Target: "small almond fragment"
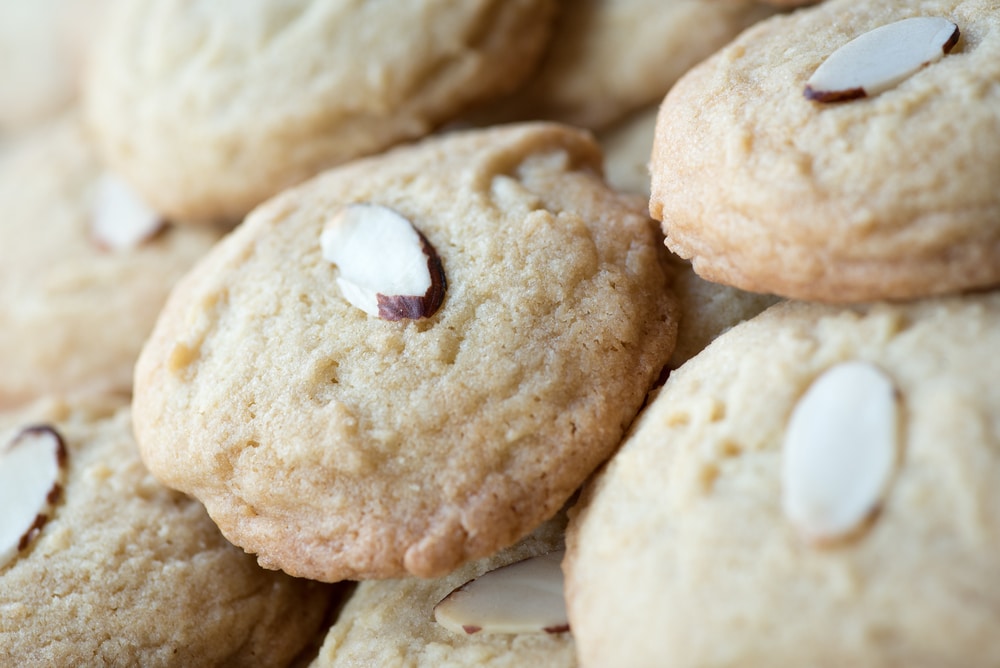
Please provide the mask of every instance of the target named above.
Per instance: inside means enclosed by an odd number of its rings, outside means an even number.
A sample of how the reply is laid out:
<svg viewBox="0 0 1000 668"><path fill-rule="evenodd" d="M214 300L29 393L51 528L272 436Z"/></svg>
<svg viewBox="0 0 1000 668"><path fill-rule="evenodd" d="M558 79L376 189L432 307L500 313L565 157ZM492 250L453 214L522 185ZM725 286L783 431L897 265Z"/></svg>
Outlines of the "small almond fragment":
<svg viewBox="0 0 1000 668"><path fill-rule="evenodd" d="M560 550L524 560L490 571L458 588L438 603L434 610L435 620L450 631L465 635L477 633L510 634L533 633L559 633L569 631L569 625L565 604L561 563L565 551Z"/></svg>
<svg viewBox="0 0 1000 668"><path fill-rule="evenodd" d="M898 409L895 387L892 382L881 370L865 362L853 361L836 365L817 378L795 406L786 429L782 464L783 508L785 515L807 541L822 544L842 538L858 530L879 504L897 463Z"/></svg>
<svg viewBox="0 0 1000 668"><path fill-rule="evenodd" d="M947 19L936 17L914 17L885 25L858 36L835 51L819 66L807 82L804 93L808 99L820 102L835 102L876 95L895 86L924 67L940 59L952 49L959 40L960 32L958 26Z"/></svg>
<svg viewBox="0 0 1000 668"><path fill-rule="evenodd" d="M0 453L0 567L8 563L33 540L48 519L53 505L61 494L61 483L66 460L66 450L62 439L56 431L46 426L35 426L24 429Z"/></svg>
<svg viewBox="0 0 1000 668"><path fill-rule="evenodd" d="M110 173L104 173L98 181L91 221L94 240L103 247L112 250L126 250L134 248L157 234L165 225L165 219L151 208L121 179Z"/></svg>
<svg viewBox="0 0 1000 668"><path fill-rule="evenodd" d="M369 314L386 320L416 319L429 317L435 313L443 301L446 285L442 263L434 248L409 220L393 210L376 204L356 203L344 207L328 220L321 234L320 241L323 257L339 268L338 285L345 300Z"/></svg>

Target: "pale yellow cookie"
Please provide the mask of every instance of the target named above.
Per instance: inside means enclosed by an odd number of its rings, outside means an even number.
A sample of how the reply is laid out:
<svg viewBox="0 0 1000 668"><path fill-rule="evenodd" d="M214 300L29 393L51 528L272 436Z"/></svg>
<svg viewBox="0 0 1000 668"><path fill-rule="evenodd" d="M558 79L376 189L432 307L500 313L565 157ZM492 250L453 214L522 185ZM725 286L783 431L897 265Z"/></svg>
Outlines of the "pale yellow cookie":
<svg viewBox="0 0 1000 668"><path fill-rule="evenodd" d="M787 301L728 331L671 376L614 458L585 493L570 518L565 565L569 617L583 666L769 667L992 667L1000 664L996 632L1000 619L1000 488L995 484L1000 472L1000 391L996 351L1000 343L1000 293L845 308Z"/></svg>
<svg viewBox="0 0 1000 668"><path fill-rule="evenodd" d="M996 184L1000 168L1000 13L992 0L929 0L925 2L832 0L759 23L685 76L667 96L661 108L652 157L651 215L662 221L669 248L692 262L702 277L748 290L821 301L842 302L919 297L993 285L1000 282L1000 194ZM830 58L855 94L871 83L872 94L840 102L818 102L816 91L806 85ZM947 30L922 38L879 28L921 17L953 24ZM874 34L868 49L842 51L852 40ZM907 51L923 44L930 52Z"/></svg>
<svg viewBox="0 0 1000 668"><path fill-rule="evenodd" d="M590 473L613 451L673 348L676 327L662 244L654 222L601 180L601 150L587 133L554 124L525 124L446 135L335 169L264 204L212 251L175 289L136 365L135 418L142 455L157 477L201 499L226 535L271 567L322 580L441 575L513 543L556 512ZM426 251L433 248L444 274L433 282L440 307L417 318L386 319L355 304L360 284L352 271L390 277L401 266L427 269ZM340 230L347 220L357 224L354 240L326 244L325 232ZM412 236L414 256L381 254ZM354 247L335 263L327 253ZM394 221L404 228L376 234Z"/></svg>
<svg viewBox="0 0 1000 668"><path fill-rule="evenodd" d="M159 485L142 465L132 436L127 399L93 396L69 400L45 399L19 411L0 414L0 467L18 467L19 480L33 475L26 463L6 455L14 440L28 427L49 429L64 445L61 483L51 510L39 530L10 561L0 564L0 644L6 666L215 666L228 665L287 666L319 633L333 595L329 587L258 568L253 559L224 539L198 502ZM0 508L0 534L5 534L12 506Z"/></svg>
<svg viewBox="0 0 1000 668"><path fill-rule="evenodd" d="M234 2L163 0L119 2L99 40L84 90L87 112L105 157L158 209L183 220L238 219L259 202L323 169L427 134L474 103L508 92L530 73L548 38L555 0L413 0L397 3L350 0L248 0Z"/></svg>
<svg viewBox="0 0 1000 668"><path fill-rule="evenodd" d="M319 655L309 668L366 668L370 666L385 668L456 668L470 666L489 668L516 668L524 666L543 666L547 668L572 668L576 666L575 645L568 631L532 633L455 633L435 621L435 607L455 589L472 580L501 567L563 548L565 513L560 513L523 540L493 556L471 562L444 577L435 579L411 578L396 580L370 581L359 583L327 635Z"/></svg>
<svg viewBox="0 0 1000 668"><path fill-rule="evenodd" d="M223 233L206 225L202 230L172 225L141 206L120 205L130 197L117 176L102 167L75 114L69 114L20 138L0 155L0 303L0 408L15 405L48 393L91 389L127 391L131 389L133 364L172 285Z"/></svg>

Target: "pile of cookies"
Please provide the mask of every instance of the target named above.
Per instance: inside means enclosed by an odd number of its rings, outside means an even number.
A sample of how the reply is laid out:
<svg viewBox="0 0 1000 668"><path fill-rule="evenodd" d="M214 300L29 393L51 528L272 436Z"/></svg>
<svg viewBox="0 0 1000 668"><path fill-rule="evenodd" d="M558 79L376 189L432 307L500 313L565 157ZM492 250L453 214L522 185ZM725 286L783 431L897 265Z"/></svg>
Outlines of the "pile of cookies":
<svg viewBox="0 0 1000 668"><path fill-rule="evenodd" d="M1000 496L989 482L1000 469L1000 393L992 384L1000 308L1000 194L1000 8L990 1L490 0L411 2L51 0L0 12L4 44L45 50L46 57L10 60L0 80L29 82L17 104L0 98L0 254L0 643L13 665L510 666L1000 665L994 550L1000 545Z"/></svg>

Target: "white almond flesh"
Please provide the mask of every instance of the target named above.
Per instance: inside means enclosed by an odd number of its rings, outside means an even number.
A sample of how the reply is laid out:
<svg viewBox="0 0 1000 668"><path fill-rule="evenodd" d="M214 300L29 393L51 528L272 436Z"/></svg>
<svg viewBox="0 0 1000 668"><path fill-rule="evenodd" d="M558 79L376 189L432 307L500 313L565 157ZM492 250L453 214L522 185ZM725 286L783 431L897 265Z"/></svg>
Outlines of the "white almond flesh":
<svg viewBox="0 0 1000 668"><path fill-rule="evenodd" d="M895 388L891 380L879 369L868 363L853 361L834 366L816 379L794 408L786 430L782 463L783 507L786 517L809 542L822 543L840 539L859 529L880 503L897 462L898 410Z"/></svg>
<svg viewBox="0 0 1000 668"><path fill-rule="evenodd" d="M461 634L490 633L496 634L557 633L568 631L569 626L564 597L563 576L560 564L564 554L563 550L550 553L521 561L489 572L455 590L439 603L434 610L435 620L450 631Z"/></svg>
<svg viewBox="0 0 1000 668"><path fill-rule="evenodd" d="M409 220L393 210L379 205L360 203L345 206L327 221L321 234L320 243L323 257L338 267L337 283L347 301L370 315L389 320L416 319L432 316L442 303L445 290L445 278L441 262L434 248Z"/></svg>
<svg viewBox="0 0 1000 668"><path fill-rule="evenodd" d="M0 567L6 564L28 545L48 519L53 505L60 495L63 469L65 465L66 454L62 438L49 427L31 427L23 431L0 452Z"/></svg>
<svg viewBox="0 0 1000 668"><path fill-rule="evenodd" d="M113 250L126 250L134 248L157 234L165 224L163 217L146 204L124 181L110 173L104 173L98 182L96 196L92 213L92 233L95 241L103 247Z"/></svg>
<svg viewBox="0 0 1000 668"><path fill-rule="evenodd" d="M885 25L863 34L837 49L820 65L807 82L804 92L807 98L821 102L833 102L876 95L895 86L924 67L940 59L952 49L958 41L960 32L956 24L946 19L937 17L915 17Z"/></svg>

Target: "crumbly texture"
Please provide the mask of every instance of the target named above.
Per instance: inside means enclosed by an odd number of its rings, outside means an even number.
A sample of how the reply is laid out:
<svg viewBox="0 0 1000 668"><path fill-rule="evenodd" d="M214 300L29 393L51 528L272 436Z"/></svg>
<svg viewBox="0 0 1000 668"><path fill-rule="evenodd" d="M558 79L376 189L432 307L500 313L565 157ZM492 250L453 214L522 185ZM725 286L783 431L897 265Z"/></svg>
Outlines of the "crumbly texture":
<svg viewBox="0 0 1000 668"><path fill-rule="evenodd" d="M649 161L653 143L658 110L658 105L651 105L636 112L598 135L605 157L605 171L608 182L617 189L649 197L650 193L650 180Z"/></svg>
<svg viewBox="0 0 1000 668"><path fill-rule="evenodd" d="M560 513L523 540L493 556L469 563L444 577L436 579L409 578L397 580L367 581L359 584L330 630L319 655L310 668L458 668L473 666L488 668L516 668L526 666L543 666L547 668L572 668L576 666L574 642L571 633L539 634L488 634L462 635L454 633L435 623L434 606L457 588L487 572L514 562L563 548L565 513Z"/></svg>
<svg viewBox="0 0 1000 668"><path fill-rule="evenodd" d="M703 279L695 273L689 263L675 258L677 267L674 273L673 287L679 303L679 322L676 346L667 365L674 370L696 355L716 338L730 328L755 316L782 299L776 296L749 292Z"/></svg>
<svg viewBox="0 0 1000 668"><path fill-rule="evenodd" d="M132 438L127 399L94 396L69 400L45 399L22 410L0 414L0 443L5 443L27 425L50 424L63 437L68 453L64 490L52 516L29 547L0 569L0 645L10 665L287 666L319 630L329 603L328 587L259 568L253 559L224 539L197 501L159 485L141 464Z"/></svg>
<svg viewBox="0 0 1000 668"><path fill-rule="evenodd" d="M521 82L540 56L550 32L555 0L418 0L392 5L354 0L254 0L235 2L157 0L117 3L99 40L83 90L89 118L107 161L125 175L160 210L183 220L238 219L262 200L326 168L425 135L472 103L505 93Z"/></svg>
<svg viewBox="0 0 1000 668"><path fill-rule="evenodd" d="M716 339L704 352L673 373L624 445L571 514L564 565L570 619L583 666L659 666L665 656L677 667L873 667L994 666L1000 664L996 632L1000 619L1000 514L1000 422L1000 390L995 352L1000 344L1000 293L922 300L905 306L881 304L843 308L796 302L781 303ZM781 444L792 409L810 384L831 365L850 360L866 360L891 378L900 396L900 459L876 515L845 541L820 548L803 541L781 512Z"/></svg>
<svg viewBox="0 0 1000 668"><path fill-rule="evenodd" d="M759 23L688 74L669 92L661 108L652 157L651 215L661 220L671 250L692 261L700 276L749 290L829 302L918 297L992 285L1000 281L1000 194L995 179L1000 170L1000 14L991 0L928 0L923 2L833 0ZM963 36L950 54L875 97L831 104L809 101L803 94L806 81L829 55L854 37L891 22L913 16L940 16L956 22Z"/></svg>
<svg viewBox="0 0 1000 668"><path fill-rule="evenodd" d="M61 393L86 389L126 391L131 388L133 364L173 283L222 235L220 230L171 228L133 249L107 250L94 241L91 225L97 183L103 172L76 115L71 114L20 138L0 155L0 259L0 408L14 406L51 392Z"/></svg>
<svg viewBox="0 0 1000 668"><path fill-rule="evenodd" d="M506 99L490 104L480 117L485 123L514 119L548 119L597 130L603 129L642 107L659 102L674 83L682 74L731 40L743 29L774 12L753 0L576 0L561 3L552 38L539 68L529 80Z"/></svg>
<svg viewBox="0 0 1000 668"><path fill-rule="evenodd" d="M138 439L146 464L167 484L197 496L231 541L258 555L263 565L322 580L440 575L515 542L556 512L591 471L615 449L675 344L674 305L655 222L602 182L599 146L586 133L552 124L526 124L446 135L335 169L266 203L217 246L174 291L137 363L134 407ZM343 298L335 281L338 270L321 256L319 237L326 220L349 202L371 202L397 210L425 235L443 262L448 287L441 307L431 318L392 322L368 316Z"/></svg>

